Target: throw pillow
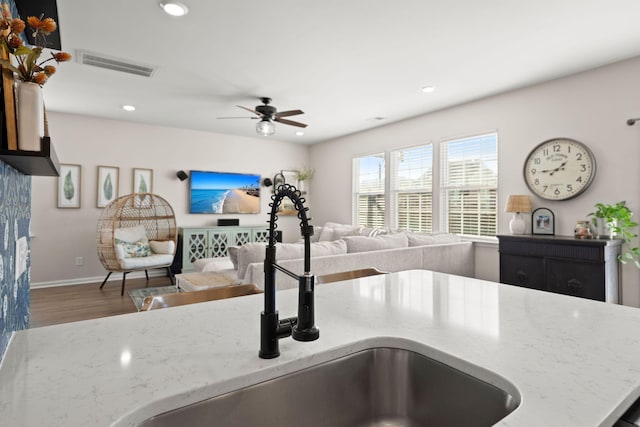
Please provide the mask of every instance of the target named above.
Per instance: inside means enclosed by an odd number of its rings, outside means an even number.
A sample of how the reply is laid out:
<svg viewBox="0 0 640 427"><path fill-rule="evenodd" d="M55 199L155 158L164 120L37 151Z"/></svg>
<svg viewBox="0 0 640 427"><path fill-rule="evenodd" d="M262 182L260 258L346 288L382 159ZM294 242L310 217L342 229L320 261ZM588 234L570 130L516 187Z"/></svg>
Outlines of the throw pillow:
<svg viewBox="0 0 640 427"><path fill-rule="evenodd" d="M359 234L360 226L358 226L347 224L342 224L330 222L326 222L323 227L320 235L318 239L319 242L326 241L331 241L340 239L345 236L351 236Z"/></svg>
<svg viewBox="0 0 640 427"><path fill-rule="evenodd" d="M434 237L434 236L426 234L412 233L407 233L408 241L408 245L411 247L415 246L419 246L432 245L438 243Z"/></svg>
<svg viewBox="0 0 640 427"><path fill-rule="evenodd" d="M326 256L339 254L343 254L347 253L347 243L343 240L335 240L337 241L325 242L317 242L311 244L311 256L314 257ZM303 258L304 254L303 250L299 258Z"/></svg>
<svg viewBox="0 0 640 427"><path fill-rule="evenodd" d="M231 261L233 265L233 270L238 270L238 252L240 248L240 246L228 246L227 249L228 254Z"/></svg>
<svg viewBox="0 0 640 427"><path fill-rule="evenodd" d="M351 236L343 237L343 239L346 243L348 253L362 252L380 250L398 248L408 247L408 239L406 233L396 233L398 234L383 235L374 237L358 236Z"/></svg>
<svg viewBox="0 0 640 427"><path fill-rule="evenodd" d="M128 242L123 240L117 239L115 241L116 245L120 247L125 258L131 258L146 257L151 255L151 249L149 243L146 239L141 239L135 242Z"/></svg>
<svg viewBox="0 0 640 427"><path fill-rule="evenodd" d="M173 240L165 241L155 241L151 240L153 241L149 241L149 245L153 253L158 254L174 254L175 245Z"/></svg>
<svg viewBox="0 0 640 427"><path fill-rule="evenodd" d="M238 251L238 279L244 279L244 278L248 265L252 263L264 261L265 255L265 250L266 244L253 242L254 243L248 243L241 246Z"/></svg>

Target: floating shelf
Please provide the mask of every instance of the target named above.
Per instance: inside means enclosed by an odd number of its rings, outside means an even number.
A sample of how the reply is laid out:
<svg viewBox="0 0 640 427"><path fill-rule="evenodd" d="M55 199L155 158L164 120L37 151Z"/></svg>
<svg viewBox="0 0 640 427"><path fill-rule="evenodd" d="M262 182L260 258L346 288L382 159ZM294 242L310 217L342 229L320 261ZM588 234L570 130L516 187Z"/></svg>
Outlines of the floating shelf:
<svg viewBox="0 0 640 427"><path fill-rule="evenodd" d="M43 137L41 140L41 151L32 151L14 150L0 149L0 160L8 164L16 169L26 175L41 176L59 176L60 166L54 147L49 137Z"/></svg>

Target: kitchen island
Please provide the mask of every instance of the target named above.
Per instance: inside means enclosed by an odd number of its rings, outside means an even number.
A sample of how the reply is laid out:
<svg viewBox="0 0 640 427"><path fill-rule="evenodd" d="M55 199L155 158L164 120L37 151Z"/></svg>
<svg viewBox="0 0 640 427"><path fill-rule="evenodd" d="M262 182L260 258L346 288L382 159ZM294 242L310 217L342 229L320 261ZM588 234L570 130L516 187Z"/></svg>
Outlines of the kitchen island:
<svg viewBox="0 0 640 427"><path fill-rule="evenodd" d="M280 340L281 357L268 360L259 359L259 315L263 305L262 295L257 295L33 329L15 333L0 367L0 424L10 426L133 426L154 415L369 348L394 347L414 351L447 364L516 395L521 399L520 405L498 424L505 426L611 426L640 395L640 309L633 308L423 270L415 270L316 286L316 321L321 337L314 342L298 342L288 338ZM278 291L276 302L281 318L296 315L297 290Z"/></svg>

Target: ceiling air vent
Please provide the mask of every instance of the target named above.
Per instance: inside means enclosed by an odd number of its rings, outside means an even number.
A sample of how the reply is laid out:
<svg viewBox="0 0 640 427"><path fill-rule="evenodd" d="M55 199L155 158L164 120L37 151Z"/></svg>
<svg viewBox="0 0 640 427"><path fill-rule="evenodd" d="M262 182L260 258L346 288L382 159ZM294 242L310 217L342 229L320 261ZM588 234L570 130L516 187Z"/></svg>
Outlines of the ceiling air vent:
<svg viewBox="0 0 640 427"><path fill-rule="evenodd" d="M76 56L77 59L80 64L88 65L111 70L147 77L151 77L155 70L155 68L147 65L133 63L123 59L118 59L86 51L78 50Z"/></svg>

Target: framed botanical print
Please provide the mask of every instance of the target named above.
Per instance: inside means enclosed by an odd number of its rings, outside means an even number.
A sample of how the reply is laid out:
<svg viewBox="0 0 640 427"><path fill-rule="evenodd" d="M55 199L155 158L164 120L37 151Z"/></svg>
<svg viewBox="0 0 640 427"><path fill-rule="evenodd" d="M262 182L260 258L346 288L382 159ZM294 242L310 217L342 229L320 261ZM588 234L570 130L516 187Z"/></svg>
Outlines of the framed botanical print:
<svg viewBox="0 0 640 427"><path fill-rule="evenodd" d="M119 168L110 166L98 166L97 193L97 208L103 208L118 197L119 187Z"/></svg>
<svg viewBox="0 0 640 427"><path fill-rule="evenodd" d="M153 193L153 169L135 168L133 170L133 186L132 193Z"/></svg>
<svg viewBox="0 0 640 427"><path fill-rule="evenodd" d="M60 164L60 174L57 181L57 208L81 208L81 165L75 164Z"/></svg>

